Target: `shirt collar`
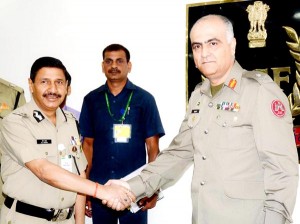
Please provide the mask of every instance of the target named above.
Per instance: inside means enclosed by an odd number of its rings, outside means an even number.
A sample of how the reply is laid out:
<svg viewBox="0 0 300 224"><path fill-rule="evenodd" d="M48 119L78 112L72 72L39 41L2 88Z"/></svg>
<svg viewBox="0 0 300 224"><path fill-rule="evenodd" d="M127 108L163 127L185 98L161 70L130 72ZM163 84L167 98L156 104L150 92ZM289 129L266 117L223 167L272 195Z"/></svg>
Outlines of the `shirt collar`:
<svg viewBox="0 0 300 224"><path fill-rule="evenodd" d="M241 85L241 81L242 75L245 71L236 60L227 78L224 83L224 87L229 88L233 91L234 91L238 93L240 92ZM208 79L205 79L202 84L200 88L200 92L206 95L211 96L210 85L210 83Z"/></svg>
<svg viewBox="0 0 300 224"><path fill-rule="evenodd" d="M126 84L124 87L122 91L125 89L132 90L136 89L136 87L128 78ZM108 91L109 93L109 88L107 84L107 80L104 85L100 86L98 90L100 91L98 92Z"/></svg>
<svg viewBox="0 0 300 224"><path fill-rule="evenodd" d="M37 105L33 98L31 99L29 103L29 112L28 116L32 119L39 123L45 119L49 120L47 117ZM57 126L62 123L67 121L67 118L64 113L60 107L58 107L56 111L56 126Z"/></svg>

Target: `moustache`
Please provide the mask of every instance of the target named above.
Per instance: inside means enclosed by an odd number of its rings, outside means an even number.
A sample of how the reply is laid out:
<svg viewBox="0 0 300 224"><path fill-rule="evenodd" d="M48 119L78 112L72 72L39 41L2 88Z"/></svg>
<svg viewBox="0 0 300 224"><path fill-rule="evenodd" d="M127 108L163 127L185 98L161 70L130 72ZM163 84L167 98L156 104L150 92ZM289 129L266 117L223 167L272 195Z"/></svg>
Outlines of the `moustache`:
<svg viewBox="0 0 300 224"><path fill-rule="evenodd" d="M113 68L107 71L110 73L117 73L115 72L119 73L122 72L116 68Z"/></svg>
<svg viewBox="0 0 300 224"><path fill-rule="evenodd" d="M63 96L60 94L49 92L47 93L45 93L44 92L43 97L53 96L57 98L61 98Z"/></svg>

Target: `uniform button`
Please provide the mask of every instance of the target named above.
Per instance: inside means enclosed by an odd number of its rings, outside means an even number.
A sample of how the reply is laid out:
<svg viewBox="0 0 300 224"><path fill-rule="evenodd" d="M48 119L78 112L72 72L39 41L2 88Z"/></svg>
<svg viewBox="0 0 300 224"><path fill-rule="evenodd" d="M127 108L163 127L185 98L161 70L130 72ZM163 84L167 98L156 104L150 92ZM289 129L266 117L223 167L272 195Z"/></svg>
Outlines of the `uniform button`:
<svg viewBox="0 0 300 224"><path fill-rule="evenodd" d="M48 152L45 152L46 155L48 155Z"/></svg>
<svg viewBox="0 0 300 224"><path fill-rule="evenodd" d="M63 198L62 196L61 201L64 201L64 197Z"/></svg>
<svg viewBox="0 0 300 224"><path fill-rule="evenodd" d="M204 129L204 133L207 134L210 132L206 129L205 131Z"/></svg>
<svg viewBox="0 0 300 224"><path fill-rule="evenodd" d="M111 173L114 174L116 172L112 170Z"/></svg>
<svg viewBox="0 0 300 224"><path fill-rule="evenodd" d="M202 156L202 159L205 160L208 158L206 156Z"/></svg>
<svg viewBox="0 0 300 224"><path fill-rule="evenodd" d="M213 103L211 101L208 105L209 107L213 107Z"/></svg>
<svg viewBox="0 0 300 224"><path fill-rule="evenodd" d="M225 121L222 125L222 127L226 127L227 125L227 123Z"/></svg>
<svg viewBox="0 0 300 224"><path fill-rule="evenodd" d="M203 181L201 182L200 183L201 186L205 185L205 182Z"/></svg>

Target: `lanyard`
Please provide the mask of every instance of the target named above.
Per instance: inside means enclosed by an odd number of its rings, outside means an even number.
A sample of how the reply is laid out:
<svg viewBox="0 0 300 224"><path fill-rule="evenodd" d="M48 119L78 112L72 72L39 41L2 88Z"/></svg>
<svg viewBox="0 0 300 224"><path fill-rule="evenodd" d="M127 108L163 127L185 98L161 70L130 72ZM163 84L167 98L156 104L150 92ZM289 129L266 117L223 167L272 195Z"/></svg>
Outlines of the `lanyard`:
<svg viewBox="0 0 300 224"><path fill-rule="evenodd" d="M115 121L118 121L123 123L123 122L125 119L125 117L129 107L133 93L133 89L130 95L126 104L126 106L125 110L123 114L119 120L115 119L113 114L112 113L110 108L110 104L108 99L107 92L105 92L105 96L107 108L110 115Z"/></svg>

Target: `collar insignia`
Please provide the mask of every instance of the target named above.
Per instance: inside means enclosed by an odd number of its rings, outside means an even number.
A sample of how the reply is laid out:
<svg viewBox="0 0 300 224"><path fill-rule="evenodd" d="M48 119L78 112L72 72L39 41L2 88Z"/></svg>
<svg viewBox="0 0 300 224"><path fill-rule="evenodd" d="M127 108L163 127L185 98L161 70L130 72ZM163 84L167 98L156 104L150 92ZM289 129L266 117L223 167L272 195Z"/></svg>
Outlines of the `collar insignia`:
<svg viewBox="0 0 300 224"><path fill-rule="evenodd" d="M36 110L33 111L33 117L37 120L35 121L40 122L44 119L45 119L45 118L41 112Z"/></svg>

